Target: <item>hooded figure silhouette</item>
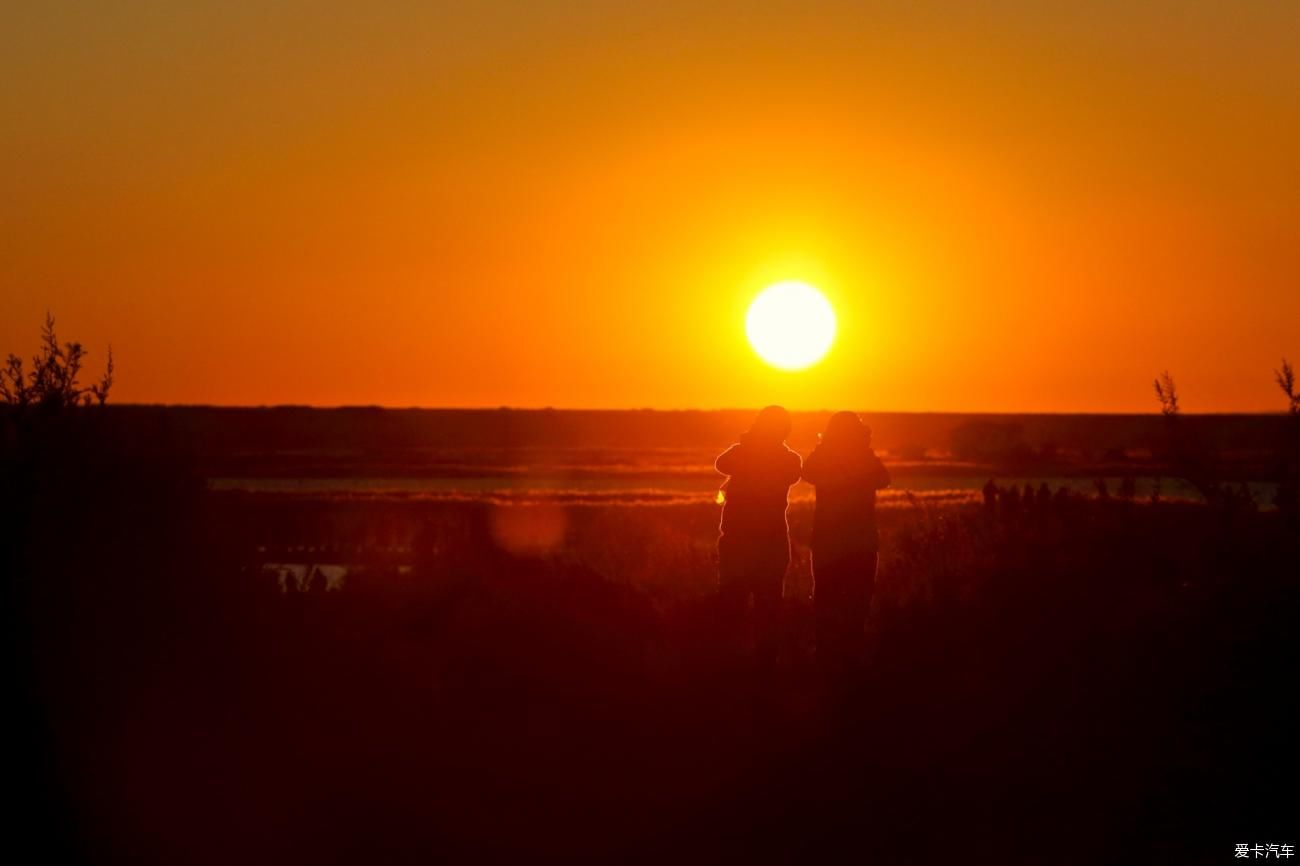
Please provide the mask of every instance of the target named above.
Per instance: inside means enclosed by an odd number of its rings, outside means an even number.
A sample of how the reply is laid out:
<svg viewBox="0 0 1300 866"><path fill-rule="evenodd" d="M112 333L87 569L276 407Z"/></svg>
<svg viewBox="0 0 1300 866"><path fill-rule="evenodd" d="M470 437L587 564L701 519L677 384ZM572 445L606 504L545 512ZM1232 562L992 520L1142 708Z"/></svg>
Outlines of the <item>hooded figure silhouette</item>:
<svg viewBox="0 0 1300 866"><path fill-rule="evenodd" d="M889 485L890 476L871 446L871 432L852 411L833 414L819 443L802 467L803 478L817 488L811 545L814 577L814 606L818 657L829 664L856 662L861 657L864 627L869 608L877 567L879 539L875 513L876 491Z"/></svg>
<svg viewBox="0 0 1300 866"><path fill-rule="evenodd" d="M764 407L747 433L715 460L716 471L728 477L722 488L724 501L718 546L720 594L725 614L738 630L748 598L753 597L755 637L761 660L770 661L775 653L776 631L785 573L791 559L786 514L789 488L800 479L801 457L783 443L791 430L790 414L781 406Z"/></svg>

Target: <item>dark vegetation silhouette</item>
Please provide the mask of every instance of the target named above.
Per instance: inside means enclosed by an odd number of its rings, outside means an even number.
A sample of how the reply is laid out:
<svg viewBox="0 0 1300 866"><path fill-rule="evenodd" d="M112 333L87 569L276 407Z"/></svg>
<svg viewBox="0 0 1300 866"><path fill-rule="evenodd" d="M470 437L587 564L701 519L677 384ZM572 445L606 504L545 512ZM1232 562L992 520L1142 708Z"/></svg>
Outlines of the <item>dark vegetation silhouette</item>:
<svg viewBox="0 0 1300 866"><path fill-rule="evenodd" d="M1283 358L1279 369L1275 371L1275 380L1287 400L1287 409L1290 421L1285 442L1275 471L1276 489L1274 496L1274 504L1283 514L1294 515L1300 507L1300 424L1300 397L1293 368L1287 359Z"/></svg>
<svg viewBox="0 0 1300 866"><path fill-rule="evenodd" d="M7 357L4 369L0 371L0 402L20 411L34 407L52 411L64 410L79 405L105 405L113 383L114 363L111 348L108 353L105 371L99 381L83 387L79 378L87 352L79 342L59 343L53 317L47 314L41 337L41 348L33 358L31 370L25 370L22 357L11 353Z"/></svg>
<svg viewBox="0 0 1300 866"><path fill-rule="evenodd" d="M1258 508L1259 498L1243 478L1233 477L1237 469L1204 440L1203 431L1195 431L1188 426L1186 417L1182 414L1177 387L1170 373L1166 370L1155 380L1154 387L1165 422L1164 439L1160 451L1170 473L1187 481L1207 503L1234 510ZM1298 408L1294 372L1285 357L1274 374L1275 380L1287 399L1287 421L1285 435L1279 439L1270 460L1254 472L1255 479L1267 482L1272 489L1271 503L1288 519L1295 513L1297 480L1300 475L1300 412Z"/></svg>
<svg viewBox="0 0 1300 866"><path fill-rule="evenodd" d="M1289 414L1294 415L1300 414L1300 392L1297 387L1294 371L1287 359L1282 358L1280 369L1275 371L1275 380L1287 399Z"/></svg>
<svg viewBox="0 0 1300 866"><path fill-rule="evenodd" d="M1176 384L1170 373L1166 370L1159 375L1154 381L1154 389L1160 404L1162 414L1168 418L1179 415L1181 409L1179 401L1179 396Z"/></svg>
<svg viewBox="0 0 1300 866"><path fill-rule="evenodd" d="M563 546L520 555L501 545L497 506L485 502L375 501L206 490L184 414L120 412L79 399L0 404L0 563L3 567L5 675L12 724L9 846L19 862L157 863L698 862L1221 862L1237 842L1293 839L1295 807L1297 528L1294 512L1224 498L1198 503L990 481L979 504L940 507L919 499L879 511L880 565L866 637L869 658L856 683L830 701L812 676L815 634L808 552L813 512L805 502L789 509L792 562L779 615L784 665L769 676L744 676L720 649L715 553L717 506L571 506ZM333 562L345 551L363 566L332 588L319 568L287 582L265 562Z"/></svg>

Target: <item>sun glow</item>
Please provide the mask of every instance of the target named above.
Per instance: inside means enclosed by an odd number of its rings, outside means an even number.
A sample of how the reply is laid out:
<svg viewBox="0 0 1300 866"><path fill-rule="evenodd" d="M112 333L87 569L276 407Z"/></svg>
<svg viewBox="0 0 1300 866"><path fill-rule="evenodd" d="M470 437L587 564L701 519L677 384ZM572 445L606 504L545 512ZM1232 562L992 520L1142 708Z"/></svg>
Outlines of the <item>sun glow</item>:
<svg viewBox="0 0 1300 866"><path fill-rule="evenodd" d="M804 282L786 281L769 286L750 304L745 323L746 333L750 343L759 356L773 366L787 370L802 370L820 361L830 349L836 332L836 317L830 303L820 291Z"/></svg>

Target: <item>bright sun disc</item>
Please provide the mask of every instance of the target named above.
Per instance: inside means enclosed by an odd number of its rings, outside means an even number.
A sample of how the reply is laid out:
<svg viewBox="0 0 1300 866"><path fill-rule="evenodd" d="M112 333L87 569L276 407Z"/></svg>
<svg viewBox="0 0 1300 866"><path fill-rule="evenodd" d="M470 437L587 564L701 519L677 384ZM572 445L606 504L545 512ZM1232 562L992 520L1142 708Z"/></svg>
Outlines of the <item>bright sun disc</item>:
<svg viewBox="0 0 1300 866"><path fill-rule="evenodd" d="M796 281L786 281L767 287L750 305L745 321L746 334L753 348L768 363L784 370L799 370L810 366L823 358L830 348L836 332L836 318L830 303L818 290L808 284Z"/></svg>

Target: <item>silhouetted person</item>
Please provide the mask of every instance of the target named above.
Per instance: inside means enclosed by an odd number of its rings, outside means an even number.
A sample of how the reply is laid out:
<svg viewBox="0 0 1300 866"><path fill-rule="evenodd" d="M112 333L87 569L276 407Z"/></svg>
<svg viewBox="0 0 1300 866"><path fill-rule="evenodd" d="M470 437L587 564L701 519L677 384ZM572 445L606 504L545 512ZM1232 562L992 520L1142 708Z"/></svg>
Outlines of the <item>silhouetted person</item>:
<svg viewBox="0 0 1300 866"><path fill-rule="evenodd" d="M1036 496L1036 506L1039 511L1045 513L1049 510L1052 499L1052 493L1046 482L1041 482L1038 488Z"/></svg>
<svg viewBox="0 0 1300 866"><path fill-rule="evenodd" d="M819 444L803 465L803 478L816 487L816 502L811 546L814 581L814 605L818 659L830 669L854 663L861 658L865 626L877 570L879 538L875 512L876 491L890 484L888 471L872 449L871 432L852 411L833 414Z"/></svg>
<svg viewBox="0 0 1300 866"><path fill-rule="evenodd" d="M1018 518L1021 503L1019 486L1014 484L1000 489L998 500L1002 518L1008 521Z"/></svg>
<svg viewBox="0 0 1300 866"><path fill-rule="evenodd" d="M789 413L780 406L768 406L760 412L750 429L715 461L716 471L728 477L723 486L724 501L718 542L720 597L733 634L740 629L747 600L753 598L755 637L761 661L770 663L774 656L784 577L791 558L786 515L789 488L800 479L801 457L784 445L792 427Z"/></svg>
<svg viewBox="0 0 1300 866"><path fill-rule="evenodd" d="M1069 507L1072 496L1069 488L1063 485L1057 488L1053 496L1053 508L1058 515L1063 515Z"/></svg>
<svg viewBox="0 0 1300 866"><path fill-rule="evenodd" d="M997 485L991 477L982 488L983 503L986 513L992 515L996 513L998 495L999 491Z"/></svg>

